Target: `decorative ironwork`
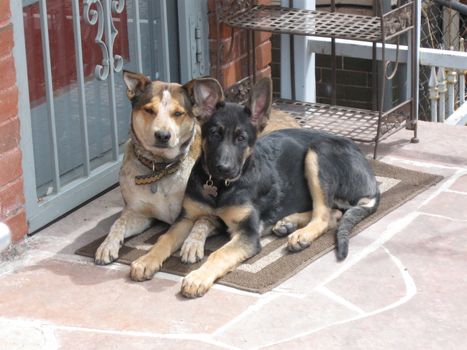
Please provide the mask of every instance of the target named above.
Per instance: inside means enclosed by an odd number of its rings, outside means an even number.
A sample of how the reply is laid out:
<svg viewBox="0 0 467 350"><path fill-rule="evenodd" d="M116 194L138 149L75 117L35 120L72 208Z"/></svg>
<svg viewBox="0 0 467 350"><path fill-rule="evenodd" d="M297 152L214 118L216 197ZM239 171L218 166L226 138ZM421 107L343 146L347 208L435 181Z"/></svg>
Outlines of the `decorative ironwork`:
<svg viewBox="0 0 467 350"><path fill-rule="evenodd" d="M125 4L125 0L104 0L104 5L101 0L84 0L83 7L83 17L85 22L90 25L93 26L97 24L97 31L95 40L102 52L102 64L96 65L94 73L96 78L99 80L106 80L112 68L114 72L120 72L123 67L123 58L119 55L113 55L113 46L118 33L118 32L112 20L112 13L119 14L123 12ZM104 41L104 32L107 42Z"/></svg>
<svg viewBox="0 0 467 350"><path fill-rule="evenodd" d="M389 69L389 66L391 63L390 59L385 61L384 70L384 75L386 80L392 80L395 76L397 72L399 65L400 42L400 37L398 35L397 39L396 58L393 70L392 71L389 75L388 73Z"/></svg>
<svg viewBox="0 0 467 350"><path fill-rule="evenodd" d="M413 25L413 18L412 14L413 8L413 3L409 1L409 3L398 8L388 13L383 16L383 23L385 35L387 37L395 36L404 31Z"/></svg>

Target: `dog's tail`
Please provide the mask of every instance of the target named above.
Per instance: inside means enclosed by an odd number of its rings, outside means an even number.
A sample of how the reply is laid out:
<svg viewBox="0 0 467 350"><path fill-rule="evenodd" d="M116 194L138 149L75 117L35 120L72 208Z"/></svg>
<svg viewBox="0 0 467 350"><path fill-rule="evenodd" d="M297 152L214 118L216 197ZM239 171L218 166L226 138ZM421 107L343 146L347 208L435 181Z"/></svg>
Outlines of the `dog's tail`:
<svg viewBox="0 0 467 350"><path fill-rule="evenodd" d="M350 233L353 227L365 218L374 212L375 212L379 204L380 198L379 194L375 197L370 199L366 198L362 199L358 202L356 206L353 206L346 210L341 219L337 232L336 236L337 240L337 251L336 255L338 260L343 260L348 256L349 239Z"/></svg>

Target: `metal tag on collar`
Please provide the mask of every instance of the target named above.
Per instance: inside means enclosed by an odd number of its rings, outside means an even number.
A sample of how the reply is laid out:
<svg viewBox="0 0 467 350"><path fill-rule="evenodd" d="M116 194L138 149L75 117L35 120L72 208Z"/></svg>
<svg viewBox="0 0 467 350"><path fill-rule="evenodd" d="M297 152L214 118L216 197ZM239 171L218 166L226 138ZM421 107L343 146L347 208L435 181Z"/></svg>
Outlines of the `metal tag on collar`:
<svg viewBox="0 0 467 350"><path fill-rule="evenodd" d="M210 196L217 197L218 193L217 190L218 190L216 186L214 186L214 184L212 180L212 176L210 175L209 174L209 178L203 186L203 194L206 196Z"/></svg>

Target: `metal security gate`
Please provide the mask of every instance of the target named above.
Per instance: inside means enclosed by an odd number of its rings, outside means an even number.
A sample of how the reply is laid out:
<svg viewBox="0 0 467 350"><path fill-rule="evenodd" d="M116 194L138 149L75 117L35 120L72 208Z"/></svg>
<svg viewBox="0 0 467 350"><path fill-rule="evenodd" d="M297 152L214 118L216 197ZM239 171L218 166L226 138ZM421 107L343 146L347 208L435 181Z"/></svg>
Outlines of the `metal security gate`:
<svg viewBox="0 0 467 350"><path fill-rule="evenodd" d="M178 42L192 42L182 34L178 35L179 19L181 28L186 28L185 18L179 15L179 8L186 9L185 1L148 0L10 0L15 34L15 58L18 86L20 91L19 112L21 120L21 127L26 206L30 232L34 231L116 183L122 157L123 145L128 136L130 108L121 74L123 68L144 73L152 79L180 81L179 65L193 66L180 61ZM183 72L184 81L193 73ZM207 10L204 15L207 21Z"/></svg>

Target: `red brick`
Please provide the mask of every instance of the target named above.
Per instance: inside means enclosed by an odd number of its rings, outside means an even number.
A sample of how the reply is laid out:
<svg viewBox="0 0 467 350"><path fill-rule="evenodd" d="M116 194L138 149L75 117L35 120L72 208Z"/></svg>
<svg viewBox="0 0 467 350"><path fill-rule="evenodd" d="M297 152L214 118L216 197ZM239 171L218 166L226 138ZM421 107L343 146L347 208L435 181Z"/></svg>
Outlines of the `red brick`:
<svg viewBox="0 0 467 350"><path fill-rule="evenodd" d="M234 45L231 49L231 38L221 40L222 45L221 50L221 66L238 59L246 54L247 50L247 44L246 37L244 32L240 32L235 34ZM217 44L216 40L210 40L211 64L217 64L216 58L217 50Z"/></svg>
<svg viewBox="0 0 467 350"><path fill-rule="evenodd" d="M16 86L12 86L6 89L0 90L0 124L2 124L8 119L14 117L18 114L18 91Z"/></svg>
<svg viewBox="0 0 467 350"><path fill-rule="evenodd" d="M258 45L259 45L264 42L268 40L270 40L272 34L269 32L255 32L255 44Z"/></svg>
<svg viewBox="0 0 467 350"><path fill-rule="evenodd" d="M210 14L208 15L209 27L209 38L216 39L217 37L217 30L215 14ZM219 34L220 32L220 37L221 39L230 38L232 34L232 30L231 27L230 27L225 24L221 24Z"/></svg>
<svg viewBox="0 0 467 350"><path fill-rule="evenodd" d="M14 67L14 63L13 56L10 55L6 56L0 57L0 92L3 90L15 85L16 83L16 73Z"/></svg>
<svg viewBox="0 0 467 350"><path fill-rule="evenodd" d="M235 61L222 67L221 72L223 87L227 88L231 86L248 75L247 70L246 59L241 59L236 61Z"/></svg>
<svg viewBox="0 0 467 350"><path fill-rule="evenodd" d="M12 26L13 25L9 24L7 26L0 28L0 57L2 57L11 53L13 46L13 31Z"/></svg>
<svg viewBox="0 0 467 350"><path fill-rule="evenodd" d="M222 24L219 33L217 33L215 13L215 0L208 0L208 6L209 14L210 44L211 74L216 75L216 62L217 46L216 38L218 34L222 44L220 64L221 68L220 79L225 89L247 76L247 31L236 29L234 33L234 44L231 52L229 52L232 33L230 28ZM255 41L256 69L262 74L266 74L270 75L270 69L269 65L272 59L270 38L272 33L264 32L255 32ZM259 4L270 4L272 0L261 0Z"/></svg>
<svg viewBox="0 0 467 350"><path fill-rule="evenodd" d="M272 60L272 46L270 41L267 41L262 44L256 48L256 69L259 70L265 67L270 64L271 64Z"/></svg>
<svg viewBox="0 0 467 350"><path fill-rule="evenodd" d="M9 24L10 13L9 0L0 0L0 28L5 26L8 22Z"/></svg>
<svg viewBox="0 0 467 350"><path fill-rule="evenodd" d="M15 213L23 207L25 202L24 193L23 182L23 178L21 177L9 184L0 188L0 218L3 219L10 216Z"/></svg>
<svg viewBox="0 0 467 350"><path fill-rule="evenodd" d="M5 153L14 148L18 146L20 137L19 120L16 116L15 118L9 119L4 123L0 125L0 154Z"/></svg>
<svg viewBox="0 0 467 350"><path fill-rule="evenodd" d="M5 222L9 227L12 233L12 239L13 241L17 241L24 237L27 233L28 231L28 227L26 215L24 209L20 210L15 214L6 219Z"/></svg>
<svg viewBox="0 0 467 350"><path fill-rule="evenodd" d="M21 154L20 150L18 148L14 148L14 149L7 152L3 154L0 154L0 186L5 185L13 181L18 178L22 175Z"/></svg>

